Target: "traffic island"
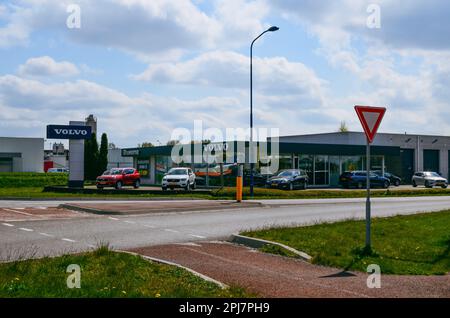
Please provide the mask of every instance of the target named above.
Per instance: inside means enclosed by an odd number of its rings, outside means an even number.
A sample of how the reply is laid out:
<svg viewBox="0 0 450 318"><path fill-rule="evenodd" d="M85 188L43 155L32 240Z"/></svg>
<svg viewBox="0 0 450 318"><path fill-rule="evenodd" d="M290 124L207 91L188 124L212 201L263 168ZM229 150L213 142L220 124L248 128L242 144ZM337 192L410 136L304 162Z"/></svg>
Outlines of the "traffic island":
<svg viewBox="0 0 450 318"><path fill-rule="evenodd" d="M97 203L92 203L88 202L84 203L75 203L61 204L59 207L72 210L96 214L109 215L125 215L138 214L179 212L208 211L230 209L253 208L259 208L263 206L263 204L258 202L247 202L237 203L233 201L209 200L191 200L187 201L177 200L175 201L165 201L135 202L131 203L123 202L117 203L113 202Z"/></svg>

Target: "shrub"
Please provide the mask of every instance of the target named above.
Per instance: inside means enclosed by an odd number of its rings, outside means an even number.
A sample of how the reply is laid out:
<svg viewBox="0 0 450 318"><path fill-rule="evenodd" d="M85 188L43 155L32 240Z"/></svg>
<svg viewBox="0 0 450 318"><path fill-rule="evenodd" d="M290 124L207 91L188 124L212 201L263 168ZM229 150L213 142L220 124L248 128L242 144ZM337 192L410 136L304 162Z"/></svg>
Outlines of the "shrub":
<svg viewBox="0 0 450 318"><path fill-rule="evenodd" d="M62 173L30 173L26 172L22 173L17 172L15 173L0 173L0 188L17 187L42 187L56 185L66 185L68 181L68 174Z"/></svg>

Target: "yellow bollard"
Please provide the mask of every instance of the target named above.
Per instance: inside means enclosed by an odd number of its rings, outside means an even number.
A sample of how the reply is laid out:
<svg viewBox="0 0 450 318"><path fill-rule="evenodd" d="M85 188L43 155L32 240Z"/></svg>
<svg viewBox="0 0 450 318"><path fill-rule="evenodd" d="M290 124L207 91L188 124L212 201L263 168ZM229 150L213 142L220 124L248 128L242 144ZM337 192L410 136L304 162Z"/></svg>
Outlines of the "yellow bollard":
<svg viewBox="0 0 450 318"><path fill-rule="evenodd" d="M236 200L237 202L241 202L242 200L242 177L240 176L239 175L236 179Z"/></svg>

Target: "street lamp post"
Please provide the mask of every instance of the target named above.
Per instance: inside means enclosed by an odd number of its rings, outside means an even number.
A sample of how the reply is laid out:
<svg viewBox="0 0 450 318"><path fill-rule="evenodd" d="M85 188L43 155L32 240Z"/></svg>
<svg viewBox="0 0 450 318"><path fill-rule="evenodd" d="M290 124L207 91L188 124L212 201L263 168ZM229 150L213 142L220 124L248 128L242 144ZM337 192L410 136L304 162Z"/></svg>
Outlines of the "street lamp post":
<svg viewBox="0 0 450 318"><path fill-rule="evenodd" d="M263 32L252 41L250 48L250 142L249 147L250 169L250 197L254 197L254 171L253 150L253 65L252 61L253 55L253 46L256 41L267 32L274 32L279 30L279 27L273 26Z"/></svg>

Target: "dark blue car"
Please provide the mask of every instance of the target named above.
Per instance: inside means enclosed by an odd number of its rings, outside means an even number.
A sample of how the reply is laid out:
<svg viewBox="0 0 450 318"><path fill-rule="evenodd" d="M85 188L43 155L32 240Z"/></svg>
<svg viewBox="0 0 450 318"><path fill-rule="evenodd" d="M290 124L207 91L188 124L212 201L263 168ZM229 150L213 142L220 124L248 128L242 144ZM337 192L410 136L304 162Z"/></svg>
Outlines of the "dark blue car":
<svg viewBox="0 0 450 318"><path fill-rule="evenodd" d="M366 179L367 175L366 171L347 171L342 174L339 179L339 184L344 188L350 188L352 187L361 189L366 187ZM378 175L374 173L370 173L370 187L378 187L387 188L390 186L390 182L388 178Z"/></svg>

